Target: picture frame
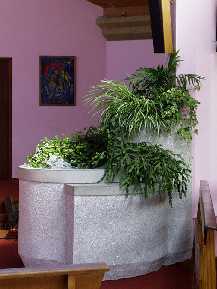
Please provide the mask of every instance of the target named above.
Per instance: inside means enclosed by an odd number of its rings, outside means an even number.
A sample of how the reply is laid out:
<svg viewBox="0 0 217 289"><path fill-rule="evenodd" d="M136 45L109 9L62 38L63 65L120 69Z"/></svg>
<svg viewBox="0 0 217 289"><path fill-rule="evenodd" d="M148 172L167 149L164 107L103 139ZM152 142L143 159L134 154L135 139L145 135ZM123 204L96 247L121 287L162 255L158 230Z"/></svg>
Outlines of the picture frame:
<svg viewBox="0 0 217 289"><path fill-rule="evenodd" d="M39 89L39 102L40 106L76 106L76 56L39 56L39 82L40 80Z"/></svg>

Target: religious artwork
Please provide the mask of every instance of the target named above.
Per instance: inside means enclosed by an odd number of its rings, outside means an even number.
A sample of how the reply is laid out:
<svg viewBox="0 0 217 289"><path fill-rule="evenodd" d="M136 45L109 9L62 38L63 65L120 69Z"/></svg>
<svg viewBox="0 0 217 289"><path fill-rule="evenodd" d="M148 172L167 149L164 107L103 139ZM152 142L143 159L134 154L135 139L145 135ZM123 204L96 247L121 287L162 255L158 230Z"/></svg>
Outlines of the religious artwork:
<svg viewBox="0 0 217 289"><path fill-rule="evenodd" d="M71 56L72 57L60 56L59 57L53 56L41 56L40 59L40 105L45 106L75 106L75 91L76 93L75 86L76 82L75 71L75 57Z"/></svg>

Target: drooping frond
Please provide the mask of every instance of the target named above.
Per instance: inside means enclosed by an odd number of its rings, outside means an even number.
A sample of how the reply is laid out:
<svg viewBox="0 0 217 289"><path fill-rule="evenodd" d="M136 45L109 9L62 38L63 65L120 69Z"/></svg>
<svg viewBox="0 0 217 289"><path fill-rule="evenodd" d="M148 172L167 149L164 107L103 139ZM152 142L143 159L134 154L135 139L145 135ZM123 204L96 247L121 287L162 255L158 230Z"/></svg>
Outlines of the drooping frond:
<svg viewBox="0 0 217 289"><path fill-rule="evenodd" d="M194 89L199 90L201 87L201 80L205 78L195 74L181 74L176 77L177 85L181 88L185 90L192 89Z"/></svg>

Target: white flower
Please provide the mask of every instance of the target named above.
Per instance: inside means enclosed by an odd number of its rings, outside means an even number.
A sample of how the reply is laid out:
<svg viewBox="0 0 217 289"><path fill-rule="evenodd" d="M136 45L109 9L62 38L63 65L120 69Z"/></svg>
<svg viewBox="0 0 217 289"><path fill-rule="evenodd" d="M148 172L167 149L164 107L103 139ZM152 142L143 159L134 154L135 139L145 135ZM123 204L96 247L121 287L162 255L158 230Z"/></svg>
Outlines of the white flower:
<svg viewBox="0 0 217 289"><path fill-rule="evenodd" d="M46 162L48 166L52 169L57 168L71 168L71 166L68 162L64 161L64 159L58 155L51 155L47 161L48 162Z"/></svg>
<svg viewBox="0 0 217 289"><path fill-rule="evenodd" d="M41 149L37 144L35 152L36 154L39 153L40 153Z"/></svg>

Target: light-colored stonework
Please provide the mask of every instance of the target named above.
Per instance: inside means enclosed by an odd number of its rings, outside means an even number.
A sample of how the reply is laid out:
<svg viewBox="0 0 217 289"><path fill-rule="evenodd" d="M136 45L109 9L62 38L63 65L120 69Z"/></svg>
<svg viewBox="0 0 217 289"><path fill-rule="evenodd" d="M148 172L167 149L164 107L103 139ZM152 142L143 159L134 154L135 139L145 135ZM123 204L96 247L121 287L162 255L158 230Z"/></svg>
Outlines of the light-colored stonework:
<svg viewBox="0 0 217 289"><path fill-rule="evenodd" d="M112 270L106 275L106 279L115 279L136 276L155 270L166 264L170 264L190 258L192 247L192 227L191 220L192 208L190 190L186 199L180 201L178 196L174 197L173 209L169 207L167 199L161 200L157 197L151 200L144 200L139 195L126 198L123 192L119 190L119 184L96 183L104 174L104 170L40 170L21 167L19 172L20 182L20 208L19 231L19 252L26 266L45 266L51 263L81 263L106 262Z"/></svg>

